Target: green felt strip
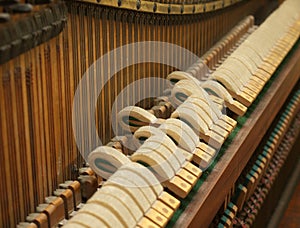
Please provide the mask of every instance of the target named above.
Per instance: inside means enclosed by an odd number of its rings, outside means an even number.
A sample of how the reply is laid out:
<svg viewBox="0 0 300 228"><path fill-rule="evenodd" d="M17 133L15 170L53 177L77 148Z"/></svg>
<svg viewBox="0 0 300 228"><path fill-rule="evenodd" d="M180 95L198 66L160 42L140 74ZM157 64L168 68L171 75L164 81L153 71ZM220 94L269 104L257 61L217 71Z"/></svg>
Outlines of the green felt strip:
<svg viewBox="0 0 300 228"><path fill-rule="evenodd" d="M231 212L235 214L237 212L232 208L234 207L238 207L232 202L230 202L227 207Z"/></svg>
<svg viewBox="0 0 300 228"><path fill-rule="evenodd" d="M270 154L267 150L263 150L262 154L261 155L265 157L267 159L268 159L268 155L267 157L268 153L270 156Z"/></svg>
<svg viewBox="0 0 300 228"><path fill-rule="evenodd" d="M278 125L278 123L274 129L274 132L278 135L280 135L280 130Z"/></svg>
<svg viewBox="0 0 300 228"><path fill-rule="evenodd" d="M263 158L267 159L265 157L260 154L259 156L258 154L258 160L260 160L256 162L263 163L264 164L263 160L265 159Z"/></svg>
<svg viewBox="0 0 300 228"><path fill-rule="evenodd" d="M252 170L250 171L254 171L252 172L257 173L257 170L261 168L259 167L255 164L252 166Z"/></svg>
<svg viewBox="0 0 300 228"><path fill-rule="evenodd" d="M276 131L273 130L271 134L271 135L273 139L278 135Z"/></svg>
<svg viewBox="0 0 300 228"><path fill-rule="evenodd" d="M260 160L259 159L255 161L255 164L261 169L263 169L263 165L264 163Z"/></svg>
<svg viewBox="0 0 300 228"><path fill-rule="evenodd" d="M269 142L274 143L274 139L275 139L273 135L270 135L268 141L271 141Z"/></svg>
<svg viewBox="0 0 300 228"><path fill-rule="evenodd" d="M285 115L284 112L280 118L280 122L281 120L283 124L287 118L287 115Z"/></svg>
<svg viewBox="0 0 300 228"><path fill-rule="evenodd" d="M271 148L275 146L276 145L272 144L274 143L268 140L266 143L266 145L270 147Z"/></svg>
<svg viewBox="0 0 300 228"><path fill-rule="evenodd" d="M267 145L265 145L263 149L264 150L268 151L266 150L271 149L273 148L271 148Z"/></svg>
<svg viewBox="0 0 300 228"><path fill-rule="evenodd" d="M248 188L247 187L241 184L239 184L236 190L236 192L234 196L232 197L232 201L235 205L236 204L240 195L244 188Z"/></svg>
<svg viewBox="0 0 300 228"><path fill-rule="evenodd" d="M244 181L243 184L246 188L250 182L251 178L253 177L250 173L250 171L246 176Z"/></svg>
<svg viewBox="0 0 300 228"><path fill-rule="evenodd" d="M225 224L223 225L227 224L228 219L229 221L228 217L227 217L223 215L220 220L221 224Z"/></svg>
<svg viewBox="0 0 300 228"><path fill-rule="evenodd" d="M255 175L256 173L257 175L256 170L253 166L251 170L250 170L249 174L255 178L256 178ZM256 167L257 169L257 166Z"/></svg>
<svg viewBox="0 0 300 228"><path fill-rule="evenodd" d="M232 212L228 209L226 209L224 213L224 215L230 219L231 219L230 215Z"/></svg>
<svg viewBox="0 0 300 228"><path fill-rule="evenodd" d="M283 124L282 120L281 122L280 120L278 123L278 129L279 131L281 127L282 129Z"/></svg>
<svg viewBox="0 0 300 228"><path fill-rule="evenodd" d="M219 223L218 226L218 228L225 228L225 225L221 223Z"/></svg>

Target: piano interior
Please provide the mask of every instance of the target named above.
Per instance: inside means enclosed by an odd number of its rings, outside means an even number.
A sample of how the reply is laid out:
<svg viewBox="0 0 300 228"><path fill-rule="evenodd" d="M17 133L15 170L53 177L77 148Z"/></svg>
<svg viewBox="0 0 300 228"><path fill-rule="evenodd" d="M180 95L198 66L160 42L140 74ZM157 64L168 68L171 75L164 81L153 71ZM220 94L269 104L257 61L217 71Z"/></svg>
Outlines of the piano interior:
<svg viewBox="0 0 300 228"><path fill-rule="evenodd" d="M296 0L189 0L183 1L173 0L0 0L0 171L2 178L0 185L0 227L37 228L64 227L68 228L95 227L264 227L271 223L278 224L281 218L274 213L288 187L297 184L299 162L300 96L300 50L299 45L300 23L300 2Z"/></svg>

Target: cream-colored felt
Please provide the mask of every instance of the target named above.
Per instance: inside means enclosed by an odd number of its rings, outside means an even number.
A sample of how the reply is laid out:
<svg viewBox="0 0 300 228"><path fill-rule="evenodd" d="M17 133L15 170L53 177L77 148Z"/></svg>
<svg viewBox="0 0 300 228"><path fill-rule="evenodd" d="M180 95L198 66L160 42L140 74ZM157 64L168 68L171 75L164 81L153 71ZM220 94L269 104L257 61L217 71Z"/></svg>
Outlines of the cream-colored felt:
<svg viewBox="0 0 300 228"><path fill-rule="evenodd" d="M197 96L193 96L193 95L191 96L184 102L189 103L193 103L191 104L196 105L200 107L213 122L216 122L218 119L218 117L209 105L209 104L201 99L198 99Z"/></svg>
<svg viewBox="0 0 300 228"><path fill-rule="evenodd" d="M100 146L90 153L88 157L88 162L91 168L99 175L104 179L108 179L118 168L124 164L131 162L130 159L123 154L119 151L111 147L105 146Z"/></svg>
<svg viewBox="0 0 300 228"><path fill-rule="evenodd" d="M174 140L178 142L177 145L184 149L183 151L187 151L190 154L192 154L196 152L195 147L200 144L199 139L195 133L193 132L191 128L186 125L185 125L189 131L192 131L193 139L181 128L177 126L175 125L177 124L165 124L161 126L167 132L171 135Z"/></svg>
<svg viewBox="0 0 300 228"><path fill-rule="evenodd" d="M182 108L186 109L190 109L194 111L198 114L200 118L202 118L205 123L209 129L211 128L213 124L213 120L209 117L202 107L192 102L188 101L188 99L178 107L177 110L181 110Z"/></svg>
<svg viewBox="0 0 300 228"><path fill-rule="evenodd" d="M142 108L135 106L128 106L121 110L118 114L118 120L122 128L129 131L135 131L140 127L146 125L148 125L157 121L157 118L152 114Z"/></svg>
<svg viewBox="0 0 300 228"><path fill-rule="evenodd" d="M200 97L204 97L205 95L201 89L202 88L198 85L189 80L182 80L178 82L177 82L173 88L171 92L171 101L173 106L176 107L177 107L186 100L186 98L193 94L196 94L200 96Z"/></svg>
<svg viewBox="0 0 300 228"><path fill-rule="evenodd" d="M193 110L186 108L181 108L183 109L178 109L174 112L172 113L171 117L174 118L178 118L182 120L192 127L196 134L198 134L205 142L210 143L213 147L218 148L223 144L225 140L224 136L222 136L214 132L209 130L206 124L200 116Z"/></svg>
<svg viewBox="0 0 300 228"><path fill-rule="evenodd" d="M76 227L75 224L81 225L83 227L109 227L109 224L105 223L105 221L97 217L96 217L89 213L79 211L78 213L69 220L67 224L69 225L73 224L75 228ZM65 227L67 226L62 226Z"/></svg>
<svg viewBox="0 0 300 228"><path fill-rule="evenodd" d="M102 186L101 191L103 192L117 196L121 196L119 198L123 203L123 204L127 205L128 208L130 208L130 212L133 216L135 219L135 221L139 221L142 217L144 213L145 212L142 212L141 208L139 208L135 201L133 197L129 192L128 194L128 190L126 191L118 186L114 185L104 185L106 186Z"/></svg>
<svg viewBox="0 0 300 228"><path fill-rule="evenodd" d="M112 211L107 207L97 203L88 203L90 204L85 204L80 210L80 211L85 213L89 213L95 217L96 217L102 220L105 224L109 224L110 227L126 227L126 224L119 220L118 216Z"/></svg>
<svg viewBox="0 0 300 228"><path fill-rule="evenodd" d="M183 128L180 127L173 124L164 123L164 124L160 126L160 130L161 129L175 141L176 141L176 144L187 151L191 152L193 149L193 145L195 145L195 144L191 137L185 132ZM193 131L191 130L193 129L189 128L190 131Z"/></svg>
<svg viewBox="0 0 300 228"><path fill-rule="evenodd" d="M174 83L176 83L181 80L189 80L193 82L194 83L199 85L199 83L198 79L197 79L190 74L186 72L180 71L173 71L172 73L167 76L167 78L170 82L170 87L173 87L174 85Z"/></svg>
<svg viewBox="0 0 300 228"><path fill-rule="evenodd" d="M161 184L152 172L146 167L138 163L133 162L124 165L119 169L122 170L130 170L143 178L153 190L157 197L163 192L163 188Z"/></svg>
<svg viewBox="0 0 300 228"><path fill-rule="evenodd" d="M231 91L233 93L238 94L240 90L239 84L238 86L235 81L225 72L221 71L215 71L212 75L212 79L214 79L220 82L225 86L227 90Z"/></svg>
<svg viewBox="0 0 300 228"><path fill-rule="evenodd" d="M256 61L257 60L252 60L250 56L246 54L248 53L244 51L246 50L242 48L241 48L236 51L236 52L231 55L231 58L235 58L238 60L236 61L241 61L241 62L248 70L251 74L252 75L254 74L257 68Z"/></svg>
<svg viewBox="0 0 300 228"><path fill-rule="evenodd" d="M178 127L183 130L183 132L189 136L193 141L193 145L197 145L198 141L199 141L199 137L198 137L190 126L181 120L173 118L170 118L165 121L164 125L168 126L173 125Z"/></svg>
<svg viewBox="0 0 300 228"><path fill-rule="evenodd" d="M155 198L153 202L151 205L151 207L157 210L160 209L155 207L157 200L159 196L163 191L162 187L158 182L158 181L151 172L146 168L141 166L136 163L138 167L138 169L136 166L132 165L133 163L130 165L128 165L121 167L120 171L125 174L128 174L133 178L139 177L136 179L142 179L143 181L140 180L138 188L144 193L145 197L149 197L150 195L151 199L153 194ZM163 206L169 213L173 213L171 209L169 211L167 206ZM152 182L154 181L148 180L149 178L153 180L155 179L155 183ZM142 173L144 174L143 176L140 172L142 168Z"/></svg>
<svg viewBox="0 0 300 228"><path fill-rule="evenodd" d="M205 134L209 134L208 133L209 130L207 125L203 119L197 115L197 113L192 110L184 107L180 109L177 109L172 113L171 118L174 118L179 119L185 122L190 126L191 126L197 135L199 135L199 133Z"/></svg>
<svg viewBox="0 0 300 228"><path fill-rule="evenodd" d="M239 73L237 71L239 70L235 69L233 70L230 64L228 63L225 67L225 65L218 68L218 73L222 73L227 76L226 77L230 78L233 83L235 84L239 91L241 89L245 83L245 81L248 79L245 77L240 77Z"/></svg>
<svg viewBox="0 0 300 228"><path fill-rule="evenodd" d="M209 116L205 110L206 105L203 107L201 106L201 101L200 103L195 101L190 101L192 100L188 98L183 104L178 107L178 111L179 110L184 107L192 110L201 118L203 119L207 126L209 130L211 130L215 132L221 136L225 138L227 138L229 134L230 133L214 123L213 119ZM206 103L204 102L202 102L202 103ZM208 107L207 107L208 109L210 108Z"/></svg>
<svg viewBox="0 0 300 228"><path fill-rule="evenodd" d="M213 123L213 121L207 114L202 107L201 107L196 103L191 102L187 99L184 103L180 105L176 111L181 112L179 111L184 110L184 112L188 109L189 109L196 114L199 118L203 120L206 125L208 129L208 131L212 131L211 130L215 132L221 136L225 138L227 138L229 134L228 131L226 131ZM209 134L205 132L204 134L206 135Z"/></svg>
<svg viewBox="0 0 300 228"><path fill-rule="evenodd" d="M182 103L190 96L196 96L200 98L209 105L214 112L219 114L220 111L217 106L210 98L208 93L201 86L193 84L191 81L186 80L182 80L177 83L176 84L172 90L171 100L173 100L173 104L177 107Z"/></svg>
<svg viewBox="0 0 300 228"><path fill-rule="evenodd" d="M193 102L200 102L202 104L203 102L210 108L213 113L210 112L214 119L215 114L219 119L224 119L224 115L225 116L216 106L213 102L210 102L210 99L206 99L206 100L196 95L192 95L188 98L191 100L193 100ZM217 85L221 85L217 82L213 81L211 81L213 85L215 82ZM224 92L227 92L227 91L224 87L220 87L224 89ZM228 94L231 98L232 99L231 95L228 93ZM206 81L209 82L211 80ZM206 82L203 84L204 85L205 85ZM204 89L205 87L203 85ZM207 93L205 90L204 91Z"/></svg>
<svg viewBox="0 0 300 228"><path fill-rule="evenodd" d="M242 115L246 112L247 108L233 99L229 92L222 86L219 82L211 80L206 80L202 85L203 88L212 91L224 100L229 107L229 109L238 114ZM221 111L214 106L216 105L210 105L212 104L208 103L211 108L218 117L220 119L222 119L233 126L236 126L236 121L230 118L225 115L223 115ZM194 99L198 99L202 100L206 103L206 100L204 100L200 97L196 95L191 95L190 97Z"/></svg>
<svg viewBox="0 0 300 228"><path fill-rule="evenodd" d="M133 183L126 178L126 179L119 176L113 176L105 182L104 186L108 185L108 186L112 185L122 189L123 190L130 194L131 196L135 201L135 202L137 205L141 210L144 214L151 206L151 204L150 202L144 195L141 190L134 185L134 183Z"/></svg>
<svg viewBox="0 0 300 228"><path fill-rule="evenodd" d="M168 148L161 144L161 142L153 141L151 142L147 140L140 148L140 149L145 151L146 150L159 154L169 165L172 169L175 174L180 168L181 167L179 162L176 158L174 154L169 151Z"/></svg>
<svg viewBox="0 0 300 228"><path fill-rule="evenodd" d="M130 208L129 208L119 199L117 199L123 196L117 196L110 193L104 192L100 190L96 192L95 192L93 196L87 201L87 204L99 204L110 209L117 217L126 227L133 227L136 225L136 221L132 214L131 215Z"/></svg>
<svg viewBox="0 0 300 228"><path fill-rule="evenodd" d="M175 174L172 168L166 160L159 154L157 152L146 149L139 148L131 157L131 160L135 162L141 162L147 164L158 175L159 181L163 181L171 179Z"/></svg>
<svg viewBox="0 0 300 228"><path fill-rule="evenodd" d="M134 137L138 139L142 138L144 140L152 136L160 136L162 137L166 134L158 128L151 126L142 126L144 127L140 127L134 134Z"/></svg>
<svg viewBox="0 0 300 228"><path fill-rule="evenodd" d="M163 137L158 136L158 135L150 137L147 141L148 142L154 142L159 143L164 147L172 154L174 154L175 157L178 161L181 166L185 161L185 159L183 155L177 148L176 144L171 139L168 135L165 134Z"/></svg>
<svg viewBox="0 0 300 228"><path fill-rule="evenodd" d="M169 150L170 153L174 154L171 158L170 156L172 155L164 154L166 155L160 154L164 157L170 157L169 159L177 159L178 162L175 161L174 165L176 165L176 163L182 164L185 160L185 158L181 151L177 150L177 147L170 137L165 134L160 128L155 128L151 126L144 126L136 131L134 135L136 138L140 139L147 139L145 145L142 146L142 148L147 149L153 149L157 150L158 144L163 144L159 146L167 147L165 149ZM157 143L151 145L150 142ZM164 153L163 151L160 153Z"/></svg>
<svg viewBox="0 0 300 228"><path fill-rule="evenodd" d="M245 41L247 42L244 42L242 46L240 47L239 52L243 53L245 55L249 56L249 60L250 59L255 63L255 67L257 68L261 65L263 61L259 55L254 49L249 46L249 42Z"/></svg>
<svg viewBox="0 0 300 228"><path fill-rule="evenodd" d="M205 102L197 97L192 95L184 102L190 103L189 102L202 108L213 122L214 124L219 126L226 130L227 131L231 132L234 127L230 124L233 122L228 123L227 121L228 120L223 118L224 116L222 113L219 118L210 106ZM237 121L232 120L235 122Z"/></svg>
<svg viewBox="0 0 300 228"><path fill-rule="evenodd" d="M250 51L251 55L256 56L258 56L254 59L259 59L259 61L256 61L261 64L264 60L264 56L266 55L266 51L262 48L260 46L256 45L255 44L254 38L251 39L249 38L244 41L243 46L247 46L248 47L248 51ZM258 57L260 58L257 58Z"/></svg>
<svg viewBox="0 0 300 228"><path fill-rule="evenodd" d="M229 103L233 103L234 100L233 99L229 92L218 82L213 80L207 80L200 85L205 89L211 90L213 93L217 94L217 96L221 98L225 101ZM217 113L220 113L220 111L218 112L217 110L216 114L217 116Z"/></svg>
<svg viewBox="0 0 300 228"><path fill-rule="evenodd" d="M242 59L243 57L241 55L241 60L239 57L235 57L234 53L226 59L226 64L222 64L221 68L228 69L228 70L231 74L232 77L242 82L242 84L244 84L248 81L251 76L251 73L246 66L242 63Z"/></svg>
<svg viewBox="0 0 300 228"><path fill-rule="evenodd" d="M115 174L115 177L118 177L126 179L130 185L127 186L130 188L138 188L144 195L145 197L149 202L151 206L155 201L157 198L154 192L154 191L145 180L141 176L136 174L136 172L132 172L131 170L126 169L122 169Z"/></svg>
<svg viewBox="0 0 300 228"><path fill-rule="evenodd" d="M64 225L62 226L65 228L89 228L91 227L83 224L85 223L81 223L76 221L70 221L70 220ZM105 225L102 226L105 227Z"/></svg>

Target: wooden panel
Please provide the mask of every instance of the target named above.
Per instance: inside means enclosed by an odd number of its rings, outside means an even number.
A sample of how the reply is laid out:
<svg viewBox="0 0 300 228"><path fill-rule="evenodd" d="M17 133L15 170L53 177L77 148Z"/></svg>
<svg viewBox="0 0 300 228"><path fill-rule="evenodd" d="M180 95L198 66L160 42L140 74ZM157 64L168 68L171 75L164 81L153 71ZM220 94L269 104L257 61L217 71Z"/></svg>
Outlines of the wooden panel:
<svg viewBox="0 0 300 228"><path fill-rule="evenodd" d="M300 180L297 187L294 191L294 193L290 201L287 209L284 214L283 218L281 220L279 227L300 227Z"/></svg>

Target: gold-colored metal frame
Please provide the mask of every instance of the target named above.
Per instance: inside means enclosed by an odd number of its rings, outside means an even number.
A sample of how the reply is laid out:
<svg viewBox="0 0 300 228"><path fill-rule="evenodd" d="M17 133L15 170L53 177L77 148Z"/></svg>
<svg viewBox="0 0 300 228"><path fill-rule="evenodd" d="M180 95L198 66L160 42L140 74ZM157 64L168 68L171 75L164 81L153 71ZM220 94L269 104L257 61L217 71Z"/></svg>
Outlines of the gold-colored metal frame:
<svg viewBox="0 0 300 228"><path fill-rule="evenodd" d="M195 4L188 4L184 3L180 4L176 4L158 3L153 1L141 0L128 0L124 1L118 0L110 1L112 0L77 0L80 2L84 2L97 4L105 6L109 6L114 7L125 9L134 10L143 12L147 12L163 14L193 14L210 12L225 8L232 5L242 1L244 0L217 0L212 2Z"/></svg>

